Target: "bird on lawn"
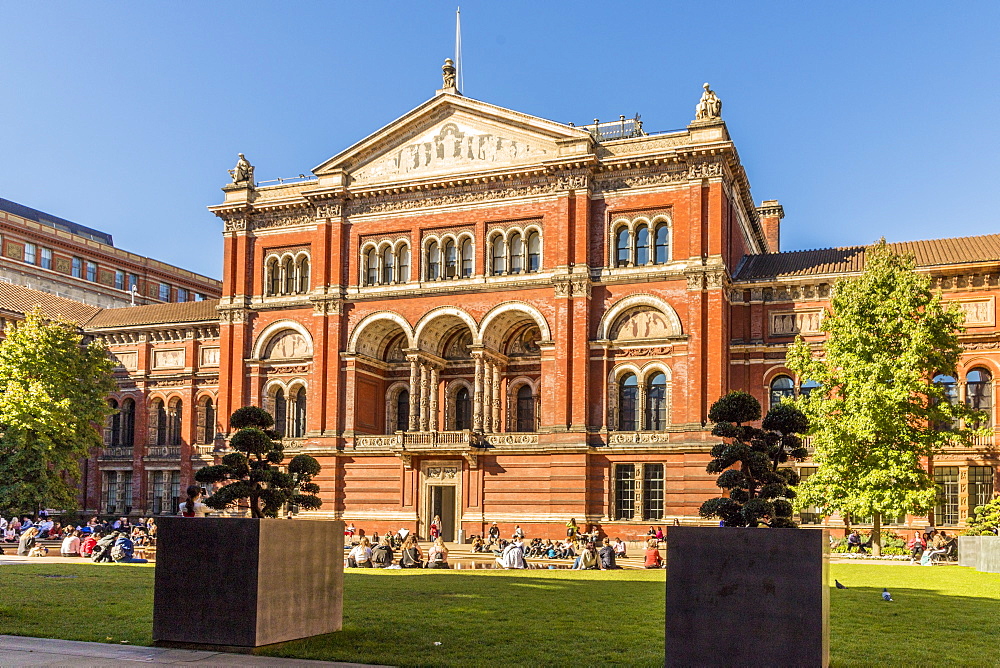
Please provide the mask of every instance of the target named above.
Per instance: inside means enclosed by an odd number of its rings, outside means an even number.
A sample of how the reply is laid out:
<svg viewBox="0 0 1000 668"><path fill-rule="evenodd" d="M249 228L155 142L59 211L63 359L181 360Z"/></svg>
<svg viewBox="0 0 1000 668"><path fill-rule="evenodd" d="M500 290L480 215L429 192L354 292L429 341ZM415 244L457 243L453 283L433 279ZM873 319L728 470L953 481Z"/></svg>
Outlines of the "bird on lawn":
<svg viewBox="0 0 1000 668"><path fill-rule="evenodd" d="M890 593L888 592L886 588L884 588L882 594L882 599L885 601L889 602L893 602L893 600Z"/></svg>
<svg viewBox="0 0 1000 668"><path fill-rule="evenodd" d="M837 589L847 589L847 587L835 579L835 584Z"/></svg>

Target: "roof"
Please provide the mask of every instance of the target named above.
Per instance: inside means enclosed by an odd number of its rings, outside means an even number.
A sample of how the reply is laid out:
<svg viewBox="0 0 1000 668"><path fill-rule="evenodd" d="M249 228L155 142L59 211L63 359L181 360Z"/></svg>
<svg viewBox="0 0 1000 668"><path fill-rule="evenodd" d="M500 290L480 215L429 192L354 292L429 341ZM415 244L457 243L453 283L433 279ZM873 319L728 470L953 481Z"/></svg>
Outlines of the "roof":
<svg viewBox="0 0 1000 668"><path fill-rule="evenodd" d="M782 277L813 276L830 274L859 273L864 269L866 246L795 251L757 255L745 255L738 268L734 280L739 281L766 280ZM1000 261L1000 234L978 236L901 242L887 244L896 253L914 255L919 267L926 267L983 262Z"/></svg>
<svg viewBox="0 0 1000 668"><path fill-rule="evenodd" d="M219 318L217 311L218 299L200 301L158 304L140 306L102 309L83 325L89 330L94 329L177 323L206 322L218 322Z"/></svg>
<svg viewBox="0 0 1000 668"><path fill-rule="evenodd" d="M90 306L74 300L61 297L15 284L0 282L0 310L20 314L24 314L39 306L43 315L50 318L58 318L81 324L86 322L102 309L98 307Z"/></svg>
<svg viewBox="0 0 1000 668"><path fill-rule="evenodd" d="M88 238L113 246L112 235L26 206L0 197L0 210L13 214L17 216Z"/></svg>

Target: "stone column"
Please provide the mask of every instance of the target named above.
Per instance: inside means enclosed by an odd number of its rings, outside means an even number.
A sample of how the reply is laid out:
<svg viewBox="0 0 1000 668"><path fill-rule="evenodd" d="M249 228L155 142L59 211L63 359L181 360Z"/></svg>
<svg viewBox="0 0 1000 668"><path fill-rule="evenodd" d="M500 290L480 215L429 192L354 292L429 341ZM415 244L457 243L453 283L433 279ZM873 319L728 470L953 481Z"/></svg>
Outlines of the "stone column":
<svg viewBox="0 0 1000 668"><path fill-rule="evenodd" d="M416 355L409 357L410 361L409 408L409 431L417 431L419 427L419 384L418 359Z"/></svg>
<svg viewBox="0 0 1000 668"><path fill-rule="evenodd" d="M491 410L492 404L492 393L493 389L492 382L492 371L494 367L493 363L488 360L484 360L483 389L483 398L482 402L483 418L483 433L491 433L493 430Z"/></svg>
<svg viewBox="0 0 1000 668"><path fill-rule="evenodd" d="M427 363L421 363L420 368L420 392L419 415L419 428L422 432L428 430L429 386L429 371Z"/></svg>
<svg viewBox="0 0 1000 668"><path fill-rule="evenodd" d="M436 366L432 366L430 370L430 385L429 389L430 393L429 404L429 429L432 431L438 431L439 419L438 415L439 409L439 403L438 399L439 391L439 370Z"/></svg>
<svg viewBox="0 0 1000 668"><path fill-rule="evenodd" d="M636 423L637 431L640 431L649 429L649 425L647 424L646 413L647 394L645 385L641 380L637 390L637 416Z"/></svg>
<svg viewBox="0 0 1000 668"><path fill-rule="evenodd" d="M499 365L493 365L492 384L492 430L497 433L503 431L501 424L501 405L502 399L500 389L501 374Z"/></svg>
<svg viewBox="0 0 1000 668"><path fill-rule="evenodd" d="M484 361L481 354L477 354L475 358L474 393L473 416L473 429L477 431L482 430L483 426L483 389L484 367Z"/></svg>

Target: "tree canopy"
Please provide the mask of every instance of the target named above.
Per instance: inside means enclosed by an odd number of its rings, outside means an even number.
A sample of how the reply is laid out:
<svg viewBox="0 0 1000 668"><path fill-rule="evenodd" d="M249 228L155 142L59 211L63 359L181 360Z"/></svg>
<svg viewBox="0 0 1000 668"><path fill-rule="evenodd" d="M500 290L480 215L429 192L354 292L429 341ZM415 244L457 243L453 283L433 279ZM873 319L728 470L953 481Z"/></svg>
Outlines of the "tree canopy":
<svg viewBox="0 0 1000 668"><path fill-rule="evenodd" d="M704 502L700 509L701 517L720 517L726 526L792 528L796 526L792 519L793 509L791 501L796 495L793 488L798 482L798 476L794 469L779 466L791 459L800 460L807 455L799 435L808 429L806 418L796 406L785 403L772 407L759 428L746 424L761 419L761 406L755 397L743 391L732 391L716 401L710 409L709 417L714 423L712 435L733 439L731 443L718 443L711 452L713 458L705 470L719 474L716 485L728 491L728 497L713 498Z"/></svg>
<svg viewBox="0 0 1000 668"><path fill-rule="evenodd" d="M0 507L33 512L46 507L71 510L76 508L81 460L102 443L99 429L112 411L105 398L115 387L112 375L113 364L103 344L94 342L84 345L83 338L72 323L44 318L38 309L26 314L23 321L11 325L0 343Z"/></svg>
<svg viewBox="0 0 1000 668"><path fill-rule="evenodd" d="M883 240L867 249L863 275L838 281L821 329L828 335L823 345L813 347L798 336L788 353L788 366L804 380L815 380L822 386L796 401L812 423L811 438L818 470L799 485L799 506L818 506L827 515L835 511L850 517L873 517L876 553L878 551L881 517L927 512L938 494L924 462L949 443L967 441L973 432L960 426L984 417L957 402L949 387L934 379L953 376L962 348L957 338L965 318L957 305L948 305L930 289L930 278L916 271L914 257L895 254Z"/></svg>
<svg viewBox="0 0 1000 668"><path fill-rule="evenodd" d="M196 473L196 481L209 483L226 482L205 501L207 506L220 510L237 505L244 499L248 501L252 517L276 517L282 506L290 502L306 509L318 509L323 502L317 495L320 487L311 481L321 468L315 458L302 454L295 456L289 462L285 473L278 466L284 459L283 444L273 429L274 421L270 413L259 407L250 406L237 409L231 416L230 425L237 430L228 444L235 451L224 456L221 464L203 468Z"/></svg>

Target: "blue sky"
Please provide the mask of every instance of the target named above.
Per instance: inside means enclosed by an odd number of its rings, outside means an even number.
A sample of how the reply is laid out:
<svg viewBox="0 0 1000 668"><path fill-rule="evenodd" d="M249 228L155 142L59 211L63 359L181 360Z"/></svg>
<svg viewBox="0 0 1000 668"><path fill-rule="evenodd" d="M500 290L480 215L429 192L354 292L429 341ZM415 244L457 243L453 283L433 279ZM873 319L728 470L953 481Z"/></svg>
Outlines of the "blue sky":
<svg viewBox="0 0 1000 668"><path fill-rule="evenodd" d="M1000 99L999 3L536 2L507 1L462 3L465 92L472 97L555 120L580 123L641 113L647 130L674 130L690 122L703 82L709 81L724 102L723 114L748 172L755 200L778 198L786 208L782 247L786 250L872 242L879 235L898 240L996 233ZM0 196L112 233L118 246L218 277L221 272L221 223L204 208L219 201L238 151L255 163L258 181L309 173L310 169L432 96L440 81L440 62L453 51L455 2L244 2L11 2L0 4L0 91Z"/></svg>

